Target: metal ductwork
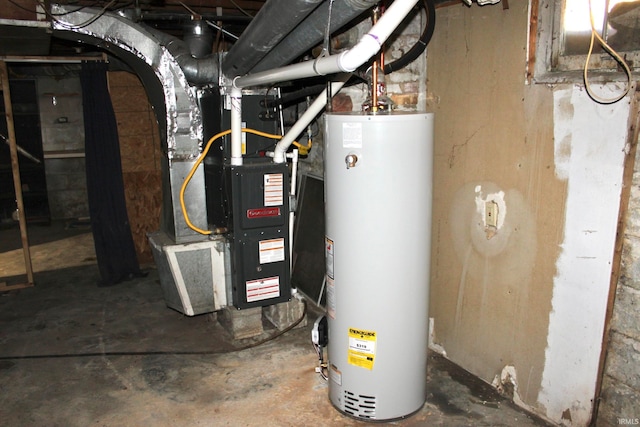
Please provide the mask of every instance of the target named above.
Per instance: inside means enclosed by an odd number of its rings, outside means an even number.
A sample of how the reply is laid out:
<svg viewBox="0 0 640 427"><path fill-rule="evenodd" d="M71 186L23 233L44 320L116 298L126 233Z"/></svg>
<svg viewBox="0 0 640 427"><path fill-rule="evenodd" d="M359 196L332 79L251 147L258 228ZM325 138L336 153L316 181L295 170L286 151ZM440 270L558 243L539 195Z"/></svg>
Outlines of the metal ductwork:
<svg viewBox="0 0 640 427"><path fill-rule="evenodd" d="M283 39L250 70L251 73L264 71L288 64L322 41L324 37L329 16L329 1L325 1ZM332 33L340 29L364 12L379 3L379 0L335 0L331 8L331 29Z"/></svg>
<svg viewBox="0 0 640 427"><path fill-rule="evenodd" d="M213 32L204 20L200 19L194 19L187 22L183 25L184 40L193 56L198 59L203 58L212 53L214 37Z"/></svg>
<svg viewBox="0 0 640 427"><path fill-rule="evenodd" d="M195 85L212 84L217 85L219 77L219 57L216 53L202 58L197 58L193 56L191 50L186 42L178 38L151 28L146 29L153 34L158 41L164 46L178 63L188 82Z"/></svg>
<svg viewBox="0 0 640 427"><path fill-rule="evenodd" d="M226 56L223 66L223 71L225 75L232 77L246 74L254 66L285 37L323 1L321 0L270 0L265 3L238 41L234 45Z"/></svg>
<svg viewBox="0 0 640 427"><path fill-rule="evenodd" d="M101 47L124 61L135 70L145 87L158 121L164 156L162 160L163 172L163 207L162 228L172 240L178 243L203 239L187 226L179 202L179 191L185 175L193 165L202 145L202 117L194 88L187 80L183 67L193 76L217 83L217 61L194 59L183 41L174 38L165 40L171 47L161 45L156 33L117 14L105 13L98 19L92 19L101 11L89 8L80 9L70 6L52 5L52 12L58 18L52 22L55 37L74 40ZM201 170L185 196L186 203L194 213L190 221L206 228L207 223L205 190L203 174ZM216 66L203 67L198 61Z"/></svg>

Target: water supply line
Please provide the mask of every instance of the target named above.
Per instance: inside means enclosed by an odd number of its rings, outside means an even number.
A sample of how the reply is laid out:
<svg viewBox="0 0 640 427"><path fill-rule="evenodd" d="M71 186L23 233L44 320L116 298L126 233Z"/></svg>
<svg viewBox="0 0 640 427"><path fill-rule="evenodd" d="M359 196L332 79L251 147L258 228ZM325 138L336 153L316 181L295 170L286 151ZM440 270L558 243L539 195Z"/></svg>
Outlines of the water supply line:
<svg viewBox="0 0 640 427"><path fill-rule="evenodd" d="M378 60L377 58L373 60L372 69L372 82L371 86L372 96L372 111L375 113L378 109ZM374 25L377 23L380 11L379 6L375 6L373 14L372 21Z"/></svg>
<svg viewBox="0 0 640 427"><path fill-rule="evenodd" d="M232 98L233 103L234 93L241 97L241 89L245 87L262 86L280 82L336 73L351 73L367 61L379 51L384 43L414 7L418 0L396 0L372 28L360 40L354 47L342 53L318 58L317 59L244 76L238 76L233 79ZM274 162L283 164L286 160L286 151L293 142L296 136L303 132L306 127L325 106L328 99L326 91L323 91L277 145L274 154ZM231 111L232 135L232 152L241 152L241 131L233 131L234 122L241 123L241 108L236 108L232 107ZM335 95L342 87L346 81L343 75L338 82L331 85L331 96Z"/></svg>

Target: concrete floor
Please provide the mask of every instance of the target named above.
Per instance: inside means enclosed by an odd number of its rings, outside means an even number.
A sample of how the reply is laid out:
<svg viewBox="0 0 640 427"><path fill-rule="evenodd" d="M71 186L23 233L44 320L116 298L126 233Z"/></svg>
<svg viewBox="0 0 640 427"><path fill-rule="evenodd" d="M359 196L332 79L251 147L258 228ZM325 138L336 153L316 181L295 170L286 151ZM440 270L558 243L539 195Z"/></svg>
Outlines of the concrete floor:
<svg viewBox="0 0 640 427"><path fill-rule="evenodd" d="M0 426L365 426L370 424L345 417L333 408L328 399L327 383L313 371L318 360L310 341L310 328L319 311L310 305L308 326L295 329L258 347L240 351L234 350L254 341L234 341L212 314L187 317L165 306L156 270L148 265L148 276L106 288L97 288L98 274L90 235L86 230L55 225L50 227L34 226L29 229L33 250L36 287L0 294ZM423 408L411 417L389 424L400 426L541 426L549 425L523 412L484 383L440 356L433 354L429 357L427 381L428 398ZM0 229L0 283L23 270L17 229ZM266 323L263 339L276 331Z"/></svg>

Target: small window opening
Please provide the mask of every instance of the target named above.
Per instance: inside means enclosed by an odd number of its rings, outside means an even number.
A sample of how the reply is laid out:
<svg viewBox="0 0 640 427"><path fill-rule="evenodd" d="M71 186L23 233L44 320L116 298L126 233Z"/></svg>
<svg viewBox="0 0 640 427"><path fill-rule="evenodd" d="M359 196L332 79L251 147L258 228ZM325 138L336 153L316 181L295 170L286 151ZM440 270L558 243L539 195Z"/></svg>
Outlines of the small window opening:
<svg viewBox="0 0 640 427"><path fill-rule="evenodd" d="M609 46L618 52L629 52L640 50L640 0L591 0L591 12L596 30ZM565 0L562 22L563 34L563 40L562 55L582 55L588 53L591 31L589 0Z"/></svg>

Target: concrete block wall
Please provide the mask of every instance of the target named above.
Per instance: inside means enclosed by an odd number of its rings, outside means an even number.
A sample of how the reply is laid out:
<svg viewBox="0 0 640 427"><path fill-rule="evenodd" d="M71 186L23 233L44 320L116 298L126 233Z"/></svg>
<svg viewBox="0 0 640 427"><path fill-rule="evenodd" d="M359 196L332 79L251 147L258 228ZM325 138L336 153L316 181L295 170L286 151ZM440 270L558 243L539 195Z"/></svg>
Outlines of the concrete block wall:
<svg viewBox="0 0 640 427"><path fill-rule="evenodd" d="M50 210L52 219L63 219L87 217L89 215L86 182L84 154L84 126L81 85L78 76L72 72L58 76L39 76L37 82L43 149L45 156L45 169Z"/></svg>

